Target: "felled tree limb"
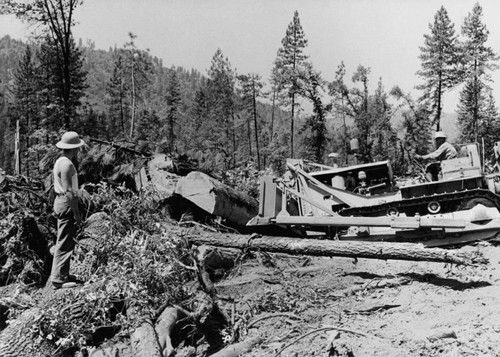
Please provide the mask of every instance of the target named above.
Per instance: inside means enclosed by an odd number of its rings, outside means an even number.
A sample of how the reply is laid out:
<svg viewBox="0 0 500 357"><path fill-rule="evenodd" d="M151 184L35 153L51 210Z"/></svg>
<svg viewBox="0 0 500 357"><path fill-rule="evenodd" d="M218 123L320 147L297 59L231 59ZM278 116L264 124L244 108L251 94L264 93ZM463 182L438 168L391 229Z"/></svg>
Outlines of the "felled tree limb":
<svg viewBox="0 0 500 357"><path fill-rule="evenodd" d="M157 335L153 324L150 319L145 319L134 331L131 336L131 344L134 357L163 357L160 350L160 346L158 342Z"/></svg>
<svg viewBox="0 0 500 357"><path fill-rule="evenodd" d="M262 343L263 339L259 336L255 336L247 339L241 342L233 344L210 356L213 357L237 357L243 354L252 350L255 345Z"/></svg>
<svg viewBox="0 0 500 357"><path fill-rule="evenodd" d="M425 261L451 263L461 265L474 265L487 264L488 260L478 252L474 254L438 248L425 248L422 244L408 243L368 242L305 239L267 236L259 237L224 233L218 234L207 234L197 231L196 235L184 234L191 244L202 245L202 244L215 246L285 253L295 255L310 255L315 256L363 258L389 260L387 259L418 261Z"/></svg>
<svg viewBox="0 0 500 357"><path fill-rule="evenodd" d="M167 307L162 313L156 322L155 326L155 330L158 337L159 342L163 357L169 357L174 350L174 348L171 335L179 320L186 318L189 314L187 312L179 307L174 306L172 307Z"/></svg>
<svg viewBox="0 0 500 357"><path fill-rule="evenodd" d="M325 326L320 328L319 328L309 331L293 340L293 341L283 347L275 356L276 357L277 357L287 348L291 346L299 341L304 338L312 334L319 333L319 332L335 330L354 334L359 335L365 337L370 337L379 338L379 337L371 335L369 335L363 332L356 330L338 327L336 326Z"/></svg>
<svg viewBox="0 0 500 357"><path fill-rule="evenodd" d="M117 144L112 142L105 141L94 138L90 138L90 141L93 142L110 146L116 149L120 149L139 156L145 156L144 153L140 152L122 145Z"/></svg>
<svg viewBox="0 0 500 357"><path fill-rule="evenodd" d="M203 264L206 268L214 270L217 269L226 269L234 267L236 261L242 253L240 249L218 247L202 245L196 248L196 253L198 261Z"/></svg>

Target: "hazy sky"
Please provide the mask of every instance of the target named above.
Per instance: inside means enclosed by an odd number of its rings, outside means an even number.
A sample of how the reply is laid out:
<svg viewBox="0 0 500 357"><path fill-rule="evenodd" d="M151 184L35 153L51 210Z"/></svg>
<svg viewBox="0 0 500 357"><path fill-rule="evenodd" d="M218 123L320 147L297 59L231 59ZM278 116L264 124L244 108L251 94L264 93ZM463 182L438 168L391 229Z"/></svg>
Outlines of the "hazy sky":
<svg viewBox="0 0 500 357"><path fill-rule="evenodd" d="M75 39L92 40L98 48L107 50L111 46L122 47L131 32L137 35L136 46L142 49L149 49L151 54L162 59L165 66L176 65L188 69L195 68L205 75L215 51L220 48L238 73L257 72L267 81L278 49L287 27L293 17L294 11L298 10L303 29L309 42L307 52L316 69L320 70L326 80L331 81L340 62L344 61L349 79L359 64L371 68L371 81L374 86L380 77L387 92L395 85L399 85L404 91L419 95L413 87L421 82L414 72L420 69L419 48L424 42L423 35L430 33L429 26L442 4L445 8L458 33L464 20L477 1L473 0L226 0L84 0L84 4L76 10L75 16L78 23L74 31ZM500 54L500 1L494 0L479 1L483 9L483 20L490 32L488 45ZM28 33L18 21L10 17L0 16L0 36L10 34L13 38L25 40ZM445 97L444 106L445 112L454 112L458 96L453 92ZM493 74L494 95L500 93L500 70Z"/></svg>

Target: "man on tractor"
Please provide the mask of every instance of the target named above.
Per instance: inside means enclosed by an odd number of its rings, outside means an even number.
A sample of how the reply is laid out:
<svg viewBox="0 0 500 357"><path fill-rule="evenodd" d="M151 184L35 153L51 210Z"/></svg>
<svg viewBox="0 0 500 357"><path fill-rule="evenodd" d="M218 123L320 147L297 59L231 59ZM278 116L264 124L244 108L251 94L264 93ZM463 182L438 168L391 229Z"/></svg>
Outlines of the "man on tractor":
<svg viewBox="0 0 500 357"><path fill-rule="evenodd" d="M435 134L435 138L436 150L426 155L415 155L415 159L429 160L433 160L437 161L426 166L426 171L431 175L432 181L437 181L440 168L440 161L445 160L452 159L458 157L457 152L453 145L446 141L447 137L446 133L442 131L437 131Z"/></svg>

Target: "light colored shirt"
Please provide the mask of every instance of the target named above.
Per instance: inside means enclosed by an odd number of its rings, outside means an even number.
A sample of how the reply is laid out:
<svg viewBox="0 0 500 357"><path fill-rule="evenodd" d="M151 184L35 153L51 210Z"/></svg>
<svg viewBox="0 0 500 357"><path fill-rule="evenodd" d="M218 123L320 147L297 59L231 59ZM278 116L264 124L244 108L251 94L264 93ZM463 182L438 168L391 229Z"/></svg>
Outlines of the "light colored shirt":
<svg viewBox="0 0 500 357"><path fill-rule="evenodd" d="M61 173L61 165L70 165L71 174L71 185L72 189L75 194L78 192L78 177L76 169L70 159L64 156L58 158L54 166L53 174L54 180L54 190L56 194L64 194L66 193L63 187Z"/></svg>
<svg viewBox="0 0 500 357"><path fill-rule="evenodd" d="M450 143L446 142L444 142L444 143L440 145L438 149L431 153L422 156L423 159L435 159L439 161L451 159L458 157L458 155L456 149Z"/></svg>

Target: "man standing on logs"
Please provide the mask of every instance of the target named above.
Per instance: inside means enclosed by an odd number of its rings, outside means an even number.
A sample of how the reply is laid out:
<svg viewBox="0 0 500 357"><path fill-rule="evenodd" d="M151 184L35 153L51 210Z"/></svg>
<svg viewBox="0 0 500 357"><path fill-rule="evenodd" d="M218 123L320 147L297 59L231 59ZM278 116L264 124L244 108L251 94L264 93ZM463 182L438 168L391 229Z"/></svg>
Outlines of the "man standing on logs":
<svg viewBox="0 0 500 357"><path fill-rule="evenodd" d="M82 220L78 205L78 180L77 171L72 161L77 155L80 147L85 144L76 132L69 131L63 134L62 139L55 145L63 151L61 157L57 159L53 171L55 198L53 210L57 220L57 239L53 256L53 261L50 279L55 289L74 287L82 282L74 276L69 274L70 266L70 260L75 244L75 240L78 228Z"/></svg>

